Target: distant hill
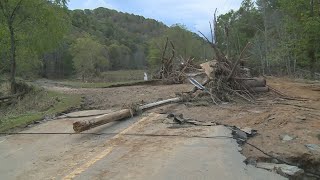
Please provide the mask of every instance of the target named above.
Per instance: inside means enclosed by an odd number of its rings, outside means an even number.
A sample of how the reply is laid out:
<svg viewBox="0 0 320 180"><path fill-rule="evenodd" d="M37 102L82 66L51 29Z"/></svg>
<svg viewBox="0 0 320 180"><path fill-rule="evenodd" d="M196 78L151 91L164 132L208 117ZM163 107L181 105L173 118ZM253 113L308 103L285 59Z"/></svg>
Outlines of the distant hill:
<svg viewBox="0 0 320 180"><path fill-rule="evenodd" d="M92 10L77 10L71 11L71 15L73 28L72 34L73 38L81 37L85 33L89 34L97 39L100 43L109 47L114 46L118 47L122 51L121 49L130 48L130 64L119 63L115 60L111 59L112 65L112 69L135 68L140 68L146 66L147 43L150 39L162 35L168 27L162 23L152 19L148 19L141 16L126 13L118 12L117 11L104 8L99 8Z"/></svg>
<svg viewBox="0 0 320 180"><path fill-rule="evenodd" d="M97 37L103 44L110 45L116 41L124 44L129 47L133 46L132 43L138 44L147 40L153 37L158 36L164 32L168 27L161 22L152 19L148 19L141 16L126 13L118 12L118 11L105 8L98 8L93 10L77 10L71 11L72 20L72 24L77 30L86 32Z"/></svg>
<svg viewBox="0 0 320 180"><path fill-rule="evenodd" d="M70 53L69 48L80 38L89 37L95 41L99 42L102 46L106 47L106 52L109 65L107 69L101 68L99 69L108 70L133 69L145 69L151 62L153 65L158 63L160 59L161 49L164 45L164 40L168 37L173 41L176 46L177 52L177 56L182 55L193 57L197 59L207 58L201 54L208 54L209 50L204 50L208 47L202 38L196 34L189 31L182 25L176 25L169 27L163 23L155 20L132 14L119 12L118 11L105 8L98 8L93 10L69 10L72 27L71 31L66 37L65 43L53 53L48 53L45 55L44 62L45 67L44 74L49 74L49 77L64 74L69 75L74 73L73 57Z"/></svg>

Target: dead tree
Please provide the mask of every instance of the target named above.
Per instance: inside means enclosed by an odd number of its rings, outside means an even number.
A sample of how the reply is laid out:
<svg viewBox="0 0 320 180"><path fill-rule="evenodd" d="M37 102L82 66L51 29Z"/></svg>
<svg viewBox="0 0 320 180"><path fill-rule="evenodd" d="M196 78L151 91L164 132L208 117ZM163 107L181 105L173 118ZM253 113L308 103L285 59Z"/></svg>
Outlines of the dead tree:
<svg viewBox="0 0 320 180"><path fill-rule="evenodd" d="M176 52L175 47L172 41L167 38L166 37L166 42L163 49L161 59L161 67L159 72L156 77L156 79L161 79L164 83L169 84L178 84L182 83L186 80L187 76L186 77L186 72L191 69L196 69L196 65L193 64L193 58L185 58L187 59L180 57L180 61L176 56ZM168 58L167 52L169 48L168 49L169 44L171 47L171 53Z"/></svg>

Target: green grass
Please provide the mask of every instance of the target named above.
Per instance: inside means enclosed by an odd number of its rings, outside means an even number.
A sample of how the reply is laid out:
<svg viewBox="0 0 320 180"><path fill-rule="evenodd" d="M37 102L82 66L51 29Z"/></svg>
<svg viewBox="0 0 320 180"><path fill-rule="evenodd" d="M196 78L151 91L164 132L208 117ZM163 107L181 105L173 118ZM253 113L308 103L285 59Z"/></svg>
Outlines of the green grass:
<svg viewBox="0 0 320 180"><path fill-rule="evenodd" d="M117 71L112 71L104 72L98 77L88 80L88 82L83 82L79 80L73 80L75 79L59 82L59 84L70 87L79 88L106 88L119 85L131 85L137 83L143 82L144 72L146 71L140 70L121 70Z"/></svg>
<svg viewBox="0 0 320 180"><path fill-rule="evenodd" d="M7 132L16 128L22 128L37 121L42 120L46 116L50 117L68 110L71 108L78 107L81 103L81 97L78 95L66 95L55 92L46 92L43 90L36 90L36 93L26 96L30 96L32 97L27 97L19 102L15 105L10 107L0 109L5 113L0 114L5 117L0 121L0 132Z"/></svg>
<svg viewBox="0 0 320 180"><path fill-rule="evenodd" d="M105 82L89 83L77 81L64 81L60 83L62 85L75 88L107 88L117 86L128 86L133 85L138 83L142 83L145 81L137 81L119 82Z"/></svg>
<svg viewBox="0 0 320 180"><path fill-rule="evenodd" d="M36 121L41 120L43 116L43 114L38 112L39 113L33 113L25 114L17 116L13 116L5 119L4 121L5 122L0 124L0 132L7 132L12 129L16 128L21 127L21 128L33 123Z"/></svg>
<svg viewBox="0 0 320 180"><path fill-rule="evenodd" d="M112 71L104 72L102 73L100 78L105 82L123 82L138 81L142 81L144 77L144 70L120 70L118 71Z"/></svg>

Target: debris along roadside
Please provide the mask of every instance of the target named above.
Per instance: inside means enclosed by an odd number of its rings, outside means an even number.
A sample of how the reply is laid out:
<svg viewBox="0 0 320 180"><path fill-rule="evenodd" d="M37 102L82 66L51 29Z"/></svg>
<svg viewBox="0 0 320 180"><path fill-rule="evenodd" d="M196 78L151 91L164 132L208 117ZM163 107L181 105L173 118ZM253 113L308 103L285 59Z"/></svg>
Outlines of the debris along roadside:
<svg viewBox="0 0 320 180"><path fill-rule="evenodd" d="M196 98L200 94L196 94L197 89L201 90L205 93L209 94L213 102L217 105L220 103L227 101L232 101L232 96L235 95L253 103L255 98L251 92L265 92L260 90L254 90L260 88L267 88L265 79L250 78L246 76L248 78L238 78L240 77L245 77L240 75L249 74L237 72L242 70L237 67L236 63L228 76L225 73L230 71L223 71L223 69L228 69L224 62L220 63L215 60L209 63L214 65L204 65L203 63L202 68L206 72L207 76L205 83L202 85L193 78L189 78L190 82L196 86L192 91L187 93L183 93L178 97L170 99L152 103L145 105L140 106L132 105L131 107L123 109L119 111L113 112L97 118L91 120L83 121L78 121L73 124L73 128L77 133L97 127L110 122L119 120L131 117L144 110L151 108L169 103L174 103ZM233 74L238 75L237 78L233 78ZM173 71L166 71L165 70L166 74ZM233 80L229 81L228 79Z"/></svg>
<svg viewBox="0 0 320 180"><path fill-rule="evenodd" d="M242 59L244 59L246 49L250 46L249 42L243 50L236 62L230 60L212 43L211 45L216 53L216 59L202 64L202 70L200 70L196 67L192 65L192 59L188 59L181 68L179 64L173 62L174 54L171 58L166 58L166 65L162 66L160 79L164 82L171 84L174 83L182 83L188 78L197 86L190 92L184 93L180 93L181 96L173 103L184 101L194 100L196 101L198 97L205 97L209 100L218 105L225 102L243 100L253 103L261 104L261 100L257 99L256 94L262 92L267 92L269 89L281 96L281 99L305 101L305 99L290 97L280 92L269 86L264 78L255 78L250 75L250 72L247 68L243 67ZM101 119L87 122L87 127L91 128L113 121L117 120L137 114L139 109L140 108L135 105L121 111L127 116L115 116L119 118L103 119L103 118L111 116L106 116ZM261 160L261 162L270 162L267 160L274 159L277 161L276 163L286 164L286 162L278 158L279 156L274 155L269 149L260 144L259 147L264 147L264 149L268 149L268 153L264 153L261 149L257 149L270 158L265 161ZM194 78L189 77L188 73L199 74L204 74L205 78L200 83ZM236 139L242 139L248 135L239 129L234 134L240 137ZM196 125L194 123L203 124L203 122L187 120L187 123L181 123L183 124ZM297 167L301 167L300 161L301 160L294 160L287 158L291 162L297 163ZM256 148L258 148L252 144L257 144L253 143L249 145ZM313 174L318 171L312 171ZM100 124L100 120L104 123ZM260 136L256 139L261 139ZM262 118L259 122L264 120ZM275 151L281 153L281 152L282 151ZM281 101L283 100L279 99L277 100ZM319 176L315 174L316 177Z"/></svg>
<svg viewBox="0 0 320 180"><path fill-rule="evenodd" d="M246 52L250 45L250 43L248 43L241 53L238 59L234 62L230 61L216 46L213 42L211 42L207 39L208 43L212 46L214 51L216 55L216 59L202 64L200 65L204 71L207 76L205 80L201 84L206 90L205 92L209 94L214 104L219 104L223 102L235 101L237 97L238 98L245 100L249 102L254 103L255 99L254 95L257 93L270 91L266 84L266 79L262 78L255 78L250 75L249 69L242 66L244 57ZM192 91L193 94L199 89L200 89L197 85ZM196 80L192 79L191 78L191 82Z"/></svg>
<svg viewBox="0 0 320 180"><path fill-rule="evenodd" d="M196 87L188 94L192 97L200 96L204 93L209 95L213 103L217 105L223 102L235 101L239 98L249 102L254 103L255 99L254 95L258 93L270 91L265 78L252 77L248 68L244 67L247 51L251 45L251 43L249 43L244 47L239 56L235 61L230 60L217 46L213 41L211 42L203 35L212 48L215 54L215 59L199 65L195 65L192 58L176 58L176 51L173 42L167 38L165 45L163 49L161 61L162 63L161 67L158 72L153 78L159 79L168 84L176 84L183 83L188 79ZM205 78L201 80L201 84L191 76L201 76ZM168 45L169 43L171 46L171 55L167 55ZM197 90L203 90L203 93L197 93Z"/></svg>
<svg viewBox="0 0 320 180"><path fill-rule="evenodd" d="M267 153L272 155L276 157L280 157L271 152L269 148L265 147L262 145L258 143L252 143L251 138L249 142L254 145L258 145L256 146L266 151ZM239 126L237 125L238 127L242 127L243 129L243 131L247 131L250 132L250 129L248 128L244 128L243 127L248 127L246 126L250 127L257 128L262 131L259 133L264 133L262 129L256 126L253 127L252 124L248 124L244 126L243 126L239 124ZM216 108L221 110L221 108L213 105L213 106L209 107L214 109L210 110L214 113L218 112L214 110L216 109ZM193 116L197 114L192 114L192 113L196 113L196 111L190 111L193 112L190 114L186 116L195 117ZM198 118L199 119L204 120L200 123L204 122L204 123L206 122L205 119L201 118L199 118L196 116L197 121L199 122ZM260 162L269 162L268 159L265 161L261 159L257 161ZM293 160L289 158L288 158L289 161L297 163L298 162ZM274 151L277 153L281 153L281 151L276 151L278 150ZM225 122L219 121L220 122L226 124L230 124ZM246 110L241 108L240 107L241 111L245 111ZM244 121L243 119L239 119L240 121ZM208 120L211 119L212 121L212 118L207 118ZM218 121L218 119L214 118L213 119ZM261 138L261 135L258 136L258 140L260 136ZM258 112L254 112L255 115ZM248 108L252 107L252 105ZM259 101L257 101L258 104ZM185 114L184 111L183 114ZM181 107L183 106L182 104ZM210 116L213 117L215 116ZM175 126L178 127L180 126ZM255 139L257 138L252 138ZM247 156L248 157L251 155ZM272 159L274 158L269 158ZM258 100L260 99L256 99ZM205 107L204 109L206 109ZM188 121L190 121L189 119ZM211 124L213 124L212 122ZM279 163L278 161L277 163ZM315 170L314 172L316 172ZM183 123L183 120L182 121ZM186 125L187 127L187 124ZM281 155L282 157L282 154Z"/></svg>

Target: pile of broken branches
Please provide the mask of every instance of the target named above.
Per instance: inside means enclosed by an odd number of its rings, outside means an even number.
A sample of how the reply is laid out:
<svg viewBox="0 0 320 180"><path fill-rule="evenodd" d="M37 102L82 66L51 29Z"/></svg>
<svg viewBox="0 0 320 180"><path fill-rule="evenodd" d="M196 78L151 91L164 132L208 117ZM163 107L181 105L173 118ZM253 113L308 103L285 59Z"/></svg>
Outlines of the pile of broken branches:
<svg viewBox="0 0 320 180"><path fill-rule="evenodd" d="M181 57L179 58L175 58L176 54L175 47L172 41L167 38L166 41L162 54L161 61L161 68L158 73L153 77L156 79L161 79L164 83L169 84L180 84L186 81L187 77L187 72L189 72L195 69L197 69L195 64L193 62L194 59L192 58L185 59ZM167 57L167 53L169 42L171 46L171 53L170 57Z"/></svg>
<svg viewBox="0 0 320 180"><path fill-rule="evenodd" d="M212 100L216 104L232 101L237 97L245 100L251 102L255 102L254 94L261 92L267 92L268 88L266 85L266 80L263 78L255 78L251 77L249 70L247 68L240 66L240 63L244 57L245 53L250 46L250 43L247 44L242 51L238 59L234 62L228 59L228 57L223 54L213 41L209 41L207 37L200 32L213 49L214 50L216 59L205 63L201 64L202 69L206 72L207 78L202 82L201 87L197 86L190 92L193 94L200 89L205 91L203 92L209 94Z"/></svg>
<svg viewBox="0 0 320 180"><path fill-rule="evenodd" d="M197 90L203 90L202 94L204 93L210 95L213 103L218 104L225 102L234 101L237 97L253 103L255 100L255 93L267 92L269 89L264 78L255 78L250 75L249 69L243 66L246 53L251 44L249 43L245 46L236 60L230 60L217 46L214 39L217 35L216 29L213 32L211 24L210 25L212 40L210 41L203 33L199 32L205 39L213 49L215 56L214 60L202 64L198 67L193 62L194 59L175 58L176 52L173 42L167 38L162 54L161 61L161 68L154 78L162 80L165 84L177 84L184 83L187 79L196 86L189 94L196 97L202 93L196 94ZM192 75L199 75L199 73L207 77L201 84L191 77ZM167 52L168 48L172 51L169 56ZM216 27L216 17L214 21ZM202 72L198 70L202 67ZM168 47L170 43L171 48Z"/></svg>

